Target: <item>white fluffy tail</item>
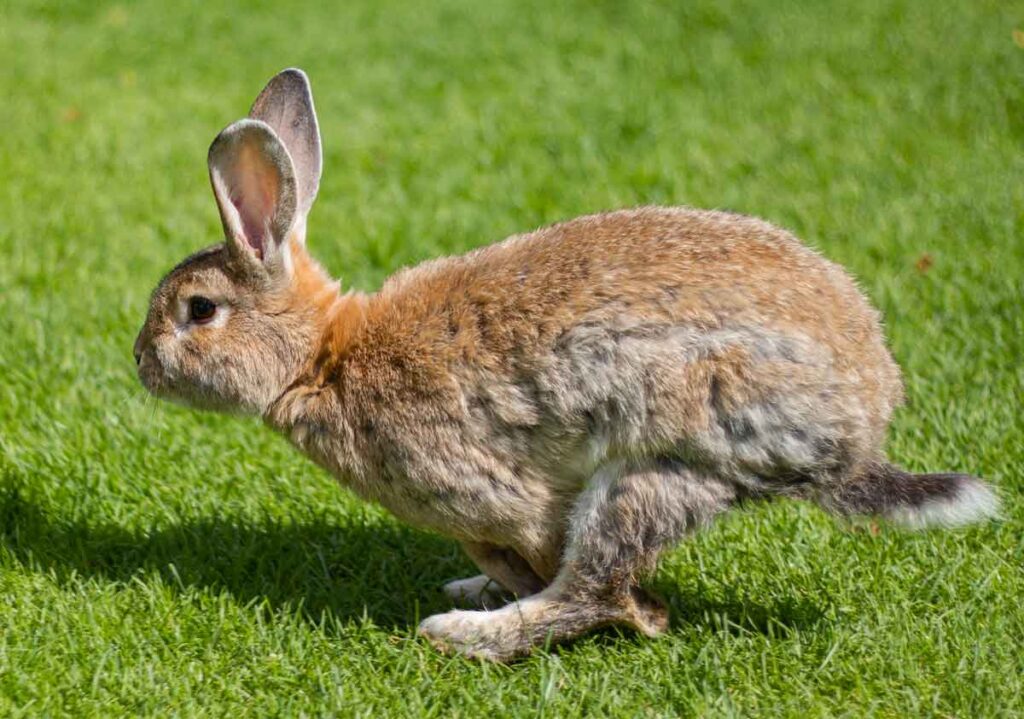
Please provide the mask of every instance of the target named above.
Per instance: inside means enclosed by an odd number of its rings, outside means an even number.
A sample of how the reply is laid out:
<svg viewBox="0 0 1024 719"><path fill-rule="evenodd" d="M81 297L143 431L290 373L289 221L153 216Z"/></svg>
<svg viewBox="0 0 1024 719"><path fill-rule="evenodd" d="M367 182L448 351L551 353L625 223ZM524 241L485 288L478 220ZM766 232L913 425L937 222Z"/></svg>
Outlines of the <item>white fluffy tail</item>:
<svg viewBox="0 0 1024 719"><path fill-rule="evenodd" d="M913 474L887 463L875 463L866 468L860 475L839 487L829 495L825 503L831 509L845 515L869 515L880 516L907 529L920 529L933 526L957 527L997 517L999 513L999 499L990 486L980 479L967 474Z"/></svg>

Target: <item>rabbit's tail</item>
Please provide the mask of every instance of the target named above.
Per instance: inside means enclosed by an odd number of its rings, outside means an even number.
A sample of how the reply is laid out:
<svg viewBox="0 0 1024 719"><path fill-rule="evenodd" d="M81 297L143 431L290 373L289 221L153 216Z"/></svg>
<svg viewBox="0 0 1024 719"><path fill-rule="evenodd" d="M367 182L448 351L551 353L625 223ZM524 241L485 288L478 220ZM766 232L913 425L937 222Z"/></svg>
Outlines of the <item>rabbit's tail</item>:
<svg viewBox="0 0 1024 719"><path fill-rule="evenodd" d="M998 516L999 500L994 491L981 479L965 474L948 473L926 474L912 474L886 462L875 462L866 466L853 478L829 490L820 500L826 509L842 515L869 515L881 517L908 529L920 529L931 526L959 526Z"/></svg>

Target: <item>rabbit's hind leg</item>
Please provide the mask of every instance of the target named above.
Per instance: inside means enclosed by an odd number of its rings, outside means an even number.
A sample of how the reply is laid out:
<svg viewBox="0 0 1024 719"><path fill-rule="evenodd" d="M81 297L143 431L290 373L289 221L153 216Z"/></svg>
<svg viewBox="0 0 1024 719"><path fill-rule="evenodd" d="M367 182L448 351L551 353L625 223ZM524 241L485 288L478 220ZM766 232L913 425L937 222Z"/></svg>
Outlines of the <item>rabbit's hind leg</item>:
<svg viewBox="0 0 1024 719"><path fill-rule="evenodd" d="M704 525L735 501L733 485L672 460L654 460L639 464L612 462L598 470L580 496L571 515L566 555L555 581L542 591L492 612L455 611L429 617L420 626L420 633L441 649L492 660L503 661L527 654L535 645L565 641L597 626L622 623L650 636L667 628L667 609L640 588L640 581L653 570L659 553L688 533Z"/></svg>
<svg viewBox="0 0 1024 719"><path fill-rule="evenodd" d="M512 599L525 597L539 592L546 585L525 560L512 549L484 543L468 542L463 544L464 550L484 574L447 583L443 589L453 601L485 609L491 609L502 606Z"/></svg>

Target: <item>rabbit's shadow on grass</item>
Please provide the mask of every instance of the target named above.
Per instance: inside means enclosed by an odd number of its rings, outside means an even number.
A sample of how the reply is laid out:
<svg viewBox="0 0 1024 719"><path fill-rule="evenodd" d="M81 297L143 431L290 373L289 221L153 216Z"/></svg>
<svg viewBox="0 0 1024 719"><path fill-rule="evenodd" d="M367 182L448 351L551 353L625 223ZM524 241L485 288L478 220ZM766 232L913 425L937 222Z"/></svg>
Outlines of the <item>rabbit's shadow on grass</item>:
<svg viewBox="0 0 1024 719"><path fill-rule="evenodd" d="M52 573L60 582L96 578L125 583L136 577L158 575L166 585L183 590L225 590L241 602L267 603L272 609L293 608L313 623L368 619L378 626L406 633L424 616L452 608L440 589L444 582L476 572L456 543L394 523L340 526L326 521L248 523L231 517L211 517L149 531L102 524L81 523L54 518L13 489L0 489L0 545L22 564ZM719 631L751 631L767 634L815 625L825 614L820 607L802 601L787 601L764 607L734 594L710 602L693 590L662 585L658 588L672 606L673 631L694 623ZM599 642L618 636L619 630L611 629L598 633Z"/></svg>

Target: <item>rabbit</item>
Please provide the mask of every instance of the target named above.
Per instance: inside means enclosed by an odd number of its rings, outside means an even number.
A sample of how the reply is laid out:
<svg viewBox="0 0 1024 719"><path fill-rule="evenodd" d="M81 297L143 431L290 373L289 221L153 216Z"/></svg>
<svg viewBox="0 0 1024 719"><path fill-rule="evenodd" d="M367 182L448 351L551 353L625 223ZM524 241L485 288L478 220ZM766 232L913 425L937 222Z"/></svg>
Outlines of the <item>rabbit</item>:
<svg viewBox="0 0 1024 719"><path fill-rule="evenodd" d="M959 525L997 515L998 495L980 479L964 474L912 474L888 462L882 448L890 417L903 398L900 371L885 344L880 319L848 274L780 228L750 216L680 207L644 207L585 216L512 237L461 256L437 259L397 272L374 294L343 290L305 250L307 218L318 191L323 156L309 80L301 70L288 69L273 77L247 116L221 131L208 152L209 175L226 240L186 258L159 282L134 349L139 377L150 394L200 408L256 415L356 493L410 524L457 539L482 574L447 584L444 592L464 607L425 618L417 632L442 651L501 662L524 656L540 644L564 642L596 627L615 624L653 636L668 628L667 605L643 586L660 554L740 501L783 497L811 500L835 515L874 515L912 528Z"/></svg>

